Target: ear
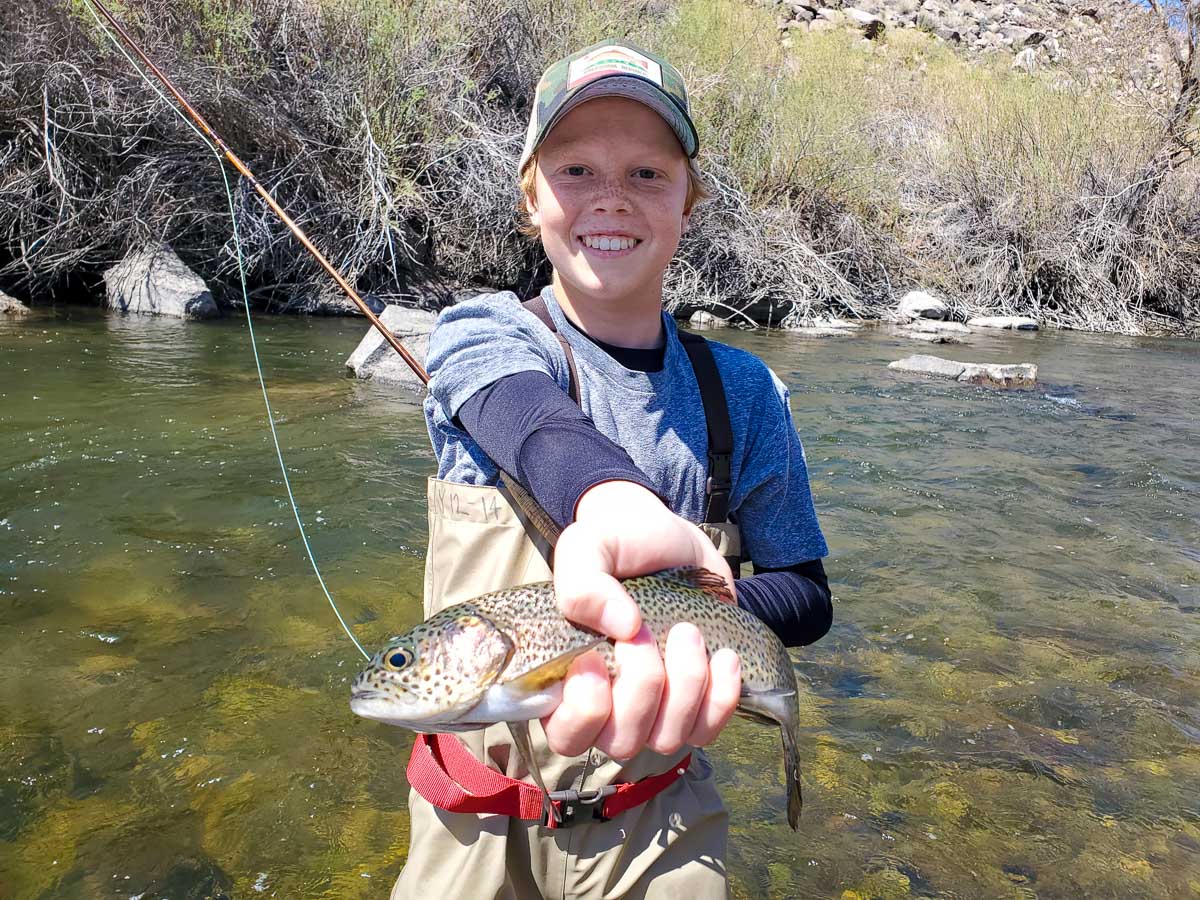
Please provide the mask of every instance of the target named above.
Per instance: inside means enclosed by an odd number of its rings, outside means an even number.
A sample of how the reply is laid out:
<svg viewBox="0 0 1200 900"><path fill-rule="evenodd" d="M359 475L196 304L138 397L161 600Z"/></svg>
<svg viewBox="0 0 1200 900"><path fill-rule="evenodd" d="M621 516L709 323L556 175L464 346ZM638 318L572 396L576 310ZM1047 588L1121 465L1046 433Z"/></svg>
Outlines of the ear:
<svg viewBox="0 0 1200 900"><path fill-rule="evenodd" d="M681 235L687 231L690 222L692 211L689 207L683 211L681 226Z"/></svg>
<svg viewBox="0 0 1200 900"><path fill-rule="evenodd" d="M535 197L526 193L524 200L530 223L533 227L540 230L540 211Z"/></svg>

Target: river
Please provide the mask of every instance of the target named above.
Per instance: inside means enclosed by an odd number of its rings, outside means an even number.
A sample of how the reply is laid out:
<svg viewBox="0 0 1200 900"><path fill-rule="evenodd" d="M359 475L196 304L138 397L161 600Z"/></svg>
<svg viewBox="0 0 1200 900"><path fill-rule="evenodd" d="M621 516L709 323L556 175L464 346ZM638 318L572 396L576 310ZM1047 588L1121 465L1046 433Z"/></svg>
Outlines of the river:
<svg viewBox="0 0 1200 900"><path fill-rule="evenodd" d="M1036 391L1005 393L889 373L886 362L929 348L876 330L848 339L728 331L721 338L760 354L789 386L831 555L836 624L827 638L793 654L801 677L805 806L798 836L786 827L777 730L736 722L714 748L722 791L732 810L730 869L734 897L1186 897L1200 892L1200 344L1055 332L979 336L969 348L941 348L954 359L1037 362L1042 382ZM337 624L306 561L273 455L244 321L129 320L68 308L0 324L0 897L13 898L386 897L407 848L405 760L412 735L352 716L347 685L362 660ZM418 619L425 539L424 481L434 465L418 403L408 395L345 377L343 362L363 332L361 320L261 318L259 340L286 460L321 570L356 634L369 648Z"/></svg>

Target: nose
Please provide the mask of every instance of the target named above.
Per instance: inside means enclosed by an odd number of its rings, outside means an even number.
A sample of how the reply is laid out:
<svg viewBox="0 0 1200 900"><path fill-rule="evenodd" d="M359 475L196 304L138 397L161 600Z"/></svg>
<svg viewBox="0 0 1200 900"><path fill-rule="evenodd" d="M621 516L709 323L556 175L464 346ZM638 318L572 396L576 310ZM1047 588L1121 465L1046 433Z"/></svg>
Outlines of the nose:
<svg viewBox="0 0 1200 900"><path fill-rule="evenodd" d="M597 184L597 188L591 203L594 212L601 213L618 213L629 212L631 208L627 190L622 178L605 178Z"/></svg>

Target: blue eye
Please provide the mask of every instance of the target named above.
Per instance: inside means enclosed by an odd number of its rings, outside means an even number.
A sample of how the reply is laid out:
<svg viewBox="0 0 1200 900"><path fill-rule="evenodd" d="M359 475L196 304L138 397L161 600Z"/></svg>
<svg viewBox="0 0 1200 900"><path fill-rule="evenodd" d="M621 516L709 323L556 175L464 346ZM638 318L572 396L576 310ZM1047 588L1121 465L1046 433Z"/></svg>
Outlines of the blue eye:
<svg viewBox="0 0 1200 900"><path fill-rule="evenodd" d="M386 662L389 667L397 670L402 669L408 665L411 661L411 656L403 650L395 650L386 656Z"/></svg>

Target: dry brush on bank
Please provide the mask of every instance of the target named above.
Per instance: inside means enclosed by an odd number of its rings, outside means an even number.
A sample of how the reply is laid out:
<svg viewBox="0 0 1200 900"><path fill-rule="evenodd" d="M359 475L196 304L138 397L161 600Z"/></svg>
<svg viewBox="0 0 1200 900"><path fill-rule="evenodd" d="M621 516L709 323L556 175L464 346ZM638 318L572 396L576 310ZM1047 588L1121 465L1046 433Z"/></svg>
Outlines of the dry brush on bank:
<svg viewBox="0 0 1200 900"><path fill-rule="evenodd" d="M425 285L506 287L527 293L546 273L539 252L515 231L515 164L534 83L546 61L607 35L624 35L665 51L688 75L715 199L696 218L667 281L668 300L680 312L706 305L737 320L789 325L830 315L872 317L886 312L896 291L919 282L942 292L964 313L1017 312L1076 327L1138 332L1159 316L1194 323L1200 319L1200 197L1193 165L1173 166L1134 226L1118 215L1158 134L1152 109L1120 106L1098 86L1013 74L1005 64L967 64L924 34L898 34L865 46L843 32L808 35L789 52L778 45L769 13L731 1L421 0L146 0L119 10L148 49L328 254L363 290L403 298ZM140 242L166 239L218 289L237 280L225 196L212 156L143 84L94 27L80 0L12 0L0 13L0 284L22 290L96 284L100 270ZM316 267L252 193L241 187L235 192L255 303L320 308L331 294Z"/></svg>

